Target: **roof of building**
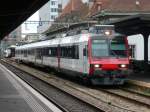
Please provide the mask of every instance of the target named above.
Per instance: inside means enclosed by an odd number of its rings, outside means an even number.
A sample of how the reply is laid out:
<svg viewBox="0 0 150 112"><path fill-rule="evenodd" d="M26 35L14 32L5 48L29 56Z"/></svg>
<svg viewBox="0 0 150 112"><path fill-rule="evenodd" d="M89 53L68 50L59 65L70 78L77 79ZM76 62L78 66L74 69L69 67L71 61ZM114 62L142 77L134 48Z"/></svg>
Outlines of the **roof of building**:
<svg viewBox="0 0 150 112"><path fill-rule="evenodd" d="M85 12L86 9L86 13L88 11L88 7L81 1L83 0L70 0L70 1L62 11L61 15L59 16L66 16L64 15L68 14L72 12L79 11L82 13Z"/></svg>
<svg viewBox="0 0 150 112"><path fill-rule="evenodd" d="M150 5L150 0L99 0L103 2L101 3L105 5L102 5L102 10L105 9L109 10L107 11L120 12L130 12L141 11L148 12L150 11L150 7L149 3Z"/></svg>
<svg viewBox="0 0 150 112"><path fill-rule="evenodd" d="M150 6L149 3L150 5L150 0L96 0L94 1L101 2L101 11L115 13L127 13L131 12L129 13L134 12L146 12L144 13L148 12L149 14L150 10Z"/></svg>
<svg viewBox="0 0 150 112"><path fill-rule="evenodd" d="M50 28L49 30L48 28L48 32L50 30L60 29L59 28L67 27L74 24L81 22L84 20L85 20L86 17L89 11L89 9L88 5L83 3L82 0L70 0L70 1L63 10L61 14L55 21L63 24L56 24L54 23Z"/></svg>

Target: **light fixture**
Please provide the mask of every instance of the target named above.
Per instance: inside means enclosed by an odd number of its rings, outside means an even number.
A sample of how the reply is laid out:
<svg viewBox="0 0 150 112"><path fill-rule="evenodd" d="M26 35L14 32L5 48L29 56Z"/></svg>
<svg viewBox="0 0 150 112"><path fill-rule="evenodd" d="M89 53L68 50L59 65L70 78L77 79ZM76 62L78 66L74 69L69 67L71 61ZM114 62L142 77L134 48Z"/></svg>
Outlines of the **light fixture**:
<svg viewBox="0 0 150 112"><path fill-rule="evenodd" d="M101 66L97 64L93 66L96 68L99 68Z"/></svg>
<svg viewBox="0 0 150 112"><path fill-rule="evenodd" d="M120 67L122 68L126 68L128 66L124 64L121 64Z"/></svg>
<svg viewBox="0 0 150 112"><path fill-rule="evenodd" d="M137 6L141 4L140 3L139 0L136 0L136 4Z"/></svg>
<svg viewBox="0 0 150 112"><path fill-rule="evenodd" d="M111 31L108 31L108 30L103 33L108 36L111 35Z"/></svg>

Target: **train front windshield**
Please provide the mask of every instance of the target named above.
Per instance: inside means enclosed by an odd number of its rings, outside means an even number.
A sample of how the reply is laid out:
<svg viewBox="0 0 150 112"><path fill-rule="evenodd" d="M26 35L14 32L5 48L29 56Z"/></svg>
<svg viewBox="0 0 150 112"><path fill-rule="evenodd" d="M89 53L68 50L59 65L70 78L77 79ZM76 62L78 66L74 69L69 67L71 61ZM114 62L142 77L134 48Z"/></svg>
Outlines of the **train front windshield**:
<svg viewBox="0 0 150 112"><path fill-rule="evenodd" d="M126 50L127 52L126 44L125 40L123 36L119 36L115 37L115 38L111 40L110 45L110 52L111 56L123 57L127 57L127 53Z"/></svg>
<svg viewBox="0 0 150 112"><path fill-rule="evenodd" d="M96 39L98 40L92 40L92 57L98 58L99 57L104 57L109 56L109 49L108 42L105 40L100 40Z"/></svg>
<svg viewBox="0 0 150 112"><path fill-rule="evenodd" d="M127 53L126 50L127 50L126 48L125 41L124 37L120 36L118 36L116 37L111 40L107 39L108 40L104 39L106 40L98 39L96 39L92 40L92 57L96 58L107 57L115 57L119 58L123 57L127 57Z"/></svg>

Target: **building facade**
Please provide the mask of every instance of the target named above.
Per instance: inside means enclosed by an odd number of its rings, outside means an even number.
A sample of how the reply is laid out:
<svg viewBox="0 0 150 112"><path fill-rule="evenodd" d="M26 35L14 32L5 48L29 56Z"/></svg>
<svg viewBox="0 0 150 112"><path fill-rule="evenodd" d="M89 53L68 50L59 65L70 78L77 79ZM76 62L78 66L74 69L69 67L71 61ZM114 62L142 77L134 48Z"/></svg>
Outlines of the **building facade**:
<svg viewBox="0 0 150 112"><path fill-rule="evenodd" d="M18 27L8 35L4 37L4 39L0 41L0 57L3 57L4 53L5 50L9 47L13 45L17 45L18 41L19 42L21 38L21 26Z"/></svg>
<svg viewBox="0 0 150 112"><path fill-rule="evenodd" d="M2 40L6 43L6 47L7 47L11 45L15 45L20 41L21 37L21 26L18 27L14 30Z"/></svg>
<svg viewBox="0 0 150 112"><path fill-rule="evenodd" d="M40 37L38 33L28 33L22 40L22 42L27 43L34 42L40 40L40 38L38 37Z"/></svg>
<svg viewBox="0 0 150 112"><path fill-rule="evenodd" d="M55 19L55 17L56 19L61 11L62 6L61 5L59 1L60 0L49 0L49 2L46 2L48 3L44 5L39 11L39 21L40 21L39 25L37 29L38 29L38 33L41 33L48 29L51 25Z"/></svg>

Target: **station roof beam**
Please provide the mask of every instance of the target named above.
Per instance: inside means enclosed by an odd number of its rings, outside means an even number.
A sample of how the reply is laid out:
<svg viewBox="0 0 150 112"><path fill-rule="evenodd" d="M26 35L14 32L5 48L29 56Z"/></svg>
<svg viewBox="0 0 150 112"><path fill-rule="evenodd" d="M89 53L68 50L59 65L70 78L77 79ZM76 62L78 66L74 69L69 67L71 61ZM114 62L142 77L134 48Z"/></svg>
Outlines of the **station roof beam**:
<svg viewBox="0 0 150 112"><path fill-rule="evenodd" d="M23 22L35 12L47 2L49 1L47 0L5 0L0 3L0 40L1 40L13 30Z"/></svg>

